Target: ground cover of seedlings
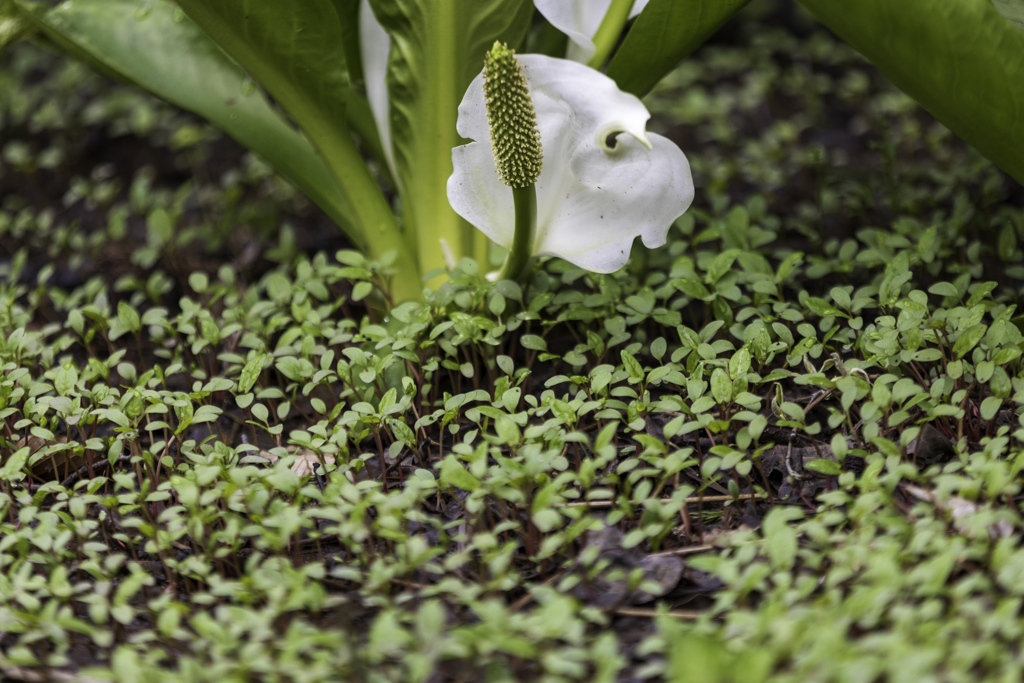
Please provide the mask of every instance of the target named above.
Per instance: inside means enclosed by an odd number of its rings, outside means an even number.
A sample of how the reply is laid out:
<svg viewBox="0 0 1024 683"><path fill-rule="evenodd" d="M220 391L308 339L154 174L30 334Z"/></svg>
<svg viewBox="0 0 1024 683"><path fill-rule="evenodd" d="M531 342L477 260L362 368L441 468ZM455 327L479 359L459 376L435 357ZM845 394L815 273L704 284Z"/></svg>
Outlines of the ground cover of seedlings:
<svg viewBox="0 0 1024 683"><path fill-rule="evenodd" d="M26 43L5 51L0 79L0 674L14 680L255 681L936 681L1021 680L1024 581L1020 473L1024 463L1022 343L1017 305L1024 280L1024 193L838 42L790 10L756 3L649 96L653 128L678 140L693 166L698 198L659 251L638 250L625 270L602 277L550 260L526 287L484 281L481 266L464 261L446 286L381 318L365 305L386 282L388 267L355 254L320 213L229 140L194 119Z"/></svg>

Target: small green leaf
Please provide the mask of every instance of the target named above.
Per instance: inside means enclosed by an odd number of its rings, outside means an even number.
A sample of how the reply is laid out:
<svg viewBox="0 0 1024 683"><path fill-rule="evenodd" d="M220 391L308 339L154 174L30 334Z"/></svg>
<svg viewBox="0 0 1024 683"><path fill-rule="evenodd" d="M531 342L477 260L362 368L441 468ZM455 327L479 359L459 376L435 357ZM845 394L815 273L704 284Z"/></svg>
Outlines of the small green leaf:
<svg viewBox="0 0 1024 683"><path fill-rule="evenodd" d="M696 279L680 279L673 282L674 286L691 298L704 300L711 295L703 283Z"/></svg>
<svg viewBox="0 0 1024 683"><path fill-rule="evenodd" d="M352 297L352 301L360 301L367 297L373 290L373 284L366 281L360 281L353 286Z"/></svg>
<svg viewBox="0 0 1024 683"><path fill-rule="evenodd" d="M520 342L523 347L530 350L543 351L547 351L547 345L544 339L536 335L524 335L520 338Z"/></svg>
<svg viewBox="0 0 1024 683"><path fill-rule="evenodd" d="M200 272L192 272L188 278L189 286L197 293L202 294L207 290L209 283L209 279L206 273Z"/></svg>
<svg viewBox="0 0 1024 683"><path fill-rule="evenodd" d="M732 267L741 252L741 249L728 249L717 255L714 259L709 267L705 280L705 284L712 285L722 278Z"/></svg>
<svg viewBox="0 0 1024 683"><path fill-rule="evenodd" d="M995 418L1004 400L997 396L988 396L982 402L980 408L981 418L987 421Z"/></svg>
<svg viewBox="0 0 1024 683"><path fill-rule="evenodd" d="M830 291L830 295L835 303L845 309L849 309L851 306L851 302L850 295L843 289L839 287L835 287Z"/></svg>
<svg viewBox="0 0 1024 683"><path fill-rule="evenodd" d="M751 366L752 358L749 348L744 346L734 353L729 362L729 375L730 379L735 380L746 375Z"/></svg>
<svg viewBox="0 0 1024 683"><path fill-rule="evenodd" d="M229 391L234 387L234 383L229 379L221 377L212 379L204 385L202 391L206 392Z"/></svg>
<svg viewBox="0 0 1024 683"><path fill-rule="evenodd" d="M996 366L989 384L990 389L995 396L1005 401L1010 395L1012 391L1012 382L1007 372L1002 367Z"/></svg>
<svg viewBox="0 0 1024 683"><path fill-rule="evenodd" d="M826 300L816 297L808 297L805 302L806 307L814 313L821 317L832 316L837 316L846 317L845 313L831 305Z"/></svg>
<svg viewBox="0 0 1024 683"><path fill-rule="evenodd" d="M815 459L805 464L805 468L825 475L834 476L838 476L842 471L839 464L833 460L823 459Z"/></svg>
<svg viewBox="0 0 1024 683"><path fill-rule="evenodd" d="M79 377L78 372L73 364L67 363L60 368L57 372L54 381L54 387L60 396L67 396L74 388L77 384Z"/></svg>
<svg viewBox="0 0 1024 683"><path fill-rule="evenodd" d="M506 374L511 376L514 372L514 364L511 358L505 355L499 355L496 359L497 366Z"/></svg>
<svg viewBox="0 0 1024 683"><path fill-rule="evenodd" d="M954 343L953 348L953 353L959 358L961 358L977 345L984 336L987 330L987 325L979 323L970 327L963 331Z"/></svg>
<svg viewBox="0 0 1024 683"><path fill-rule="evenodd" d="M667 350L667 343L664 337L659 337L651 342L650 350L651 354L656 360L660 362L664 356Z"/></svg>
<svg viewBox="0 0 1024 683"><path fill-rule="evenodd" d="M972 307L982 302L991 292L995 290L999 283L992 281L988 281L986 282L981 282L975 286L966 304L968 308Z"/></svg>
<svg viewBox="0 0 1024 683"><path fill-rule="evenodd" d="M732 397L733 384L729 377L728 372L722 368L716 368L712 374L710 382L711 390L713 398L720 406L729 403Z"/></svg>
<svg viewBox="0 0 1024 683"><path fill-rule="evenodd" d="M641 382L644 378L645 374L642 366L633 355L623 349L620 354L624 367L629 377L630 383L635 384Z"/></svg>
<svg viewBox="0 0 1024 683"><path fill-rule="evenodd" d="M195 424L215 421L221 415L222 411L220 408L210 405L203 405L196 410L190 423Z"/></svg>
<svg viewBox="0 0 1024 683"><path fill-rule="evenodd" d="M1006 223L1000 232L997 244L996 252L1000 259L1005 262L1010 262L1016 253L1017 247L1017 240L1016 229L1012 223Z"/></svg>
<svg viewBox="0 0 1024 683"><path fill-rule="evenodd" d="M121 300L118 304L118 318L127 330L135 334L141 330L141 321L138 312L125 301Z"/></svg>
<svg viewBox="0 0 1024 683"><path fill-rule="evenodd" d="M388 408L396 404L397 396L397 391L395 388L391 388L382 396L378 404L377 413L384 415L388 414Z"/></svg>
<svg viewBox="0 0 1024 683"><path fill-rule="evenodd" d="M1000 366L1004 365L1021 356L1022 352L1020 348L1013 346L1015 347L1003 347L996 352L992 359L995 364Z"/></svg>
<svg viewBox="0 0 1024 683"><path fill-rule="evenodd" d="M798 540L796 531L789 522L802 518L803 514L799 508L782 506L773 508L764 519L763 530L767 551L772 564L776 569L787 570L793 565L798 549Z"/></svg>
<svg viewBox="0 0 1024 683"><path fill-rule="evenodd" d="M804 256L803 252L795 252L785 259L780 265L775 276L775 282L778 284L785 282L795 270L798 265L802 262Z"/></svg>
<svg viewBox="0 0 1024 683"><path fill-rule="evenodd" d="M246 393L250 391L260 376L263 370L274 358L268 354L256 354L253 358L249 360L243 368L238 381L238 391L241 393Z"/></svg>
<svg viewBox="0 0 1024 683"><path fill-rule="evenodd" d="M479 488L480 484L479 480L466 470L454 455L448 455L442 462L440 472L440 484L443 486L456 488L468 491L473 491Z"/></svg>
<svg viewBox="0 0 1024 683"><path fill-rule="evenodd" d="M495 291L507 299L522 302L522 290L517 282L510 280L499 280L495 285Z"/></svg>
<svg viewBox="0 0 1024 683"><path fill-rule="evenodd" d="M501 415L495 421L495 429L498 436L506 445L516 445L520 442L521 438L520 430L513 420L507 416Z"/></svg>
<svg viewBox="0 0 1024 683"><path fill-rule="evenodd" d="M938 282L931 286L928 290L929 293L941 296L959 298L959 291L955 286L948 282Z"/></svg>
<svg viewBox="0 0 1024 683"><path fill-rule="evenodd" d="M291 356L277 358L276 367L284 376L293 381L300 382L308 380L313 374L315 369L309 361Z"/></svg>

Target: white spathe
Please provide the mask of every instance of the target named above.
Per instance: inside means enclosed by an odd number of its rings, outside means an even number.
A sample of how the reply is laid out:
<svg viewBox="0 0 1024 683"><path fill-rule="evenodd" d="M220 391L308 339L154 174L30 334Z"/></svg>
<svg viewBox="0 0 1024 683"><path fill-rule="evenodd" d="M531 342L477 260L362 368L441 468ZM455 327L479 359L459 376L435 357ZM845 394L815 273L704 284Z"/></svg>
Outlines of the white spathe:
<svg viewBox="0 0 1024 683"><path fill-rule="evenodd" d="M689 208L695 193L689 165L682 151L672 141L644 130L650 114L636 96L620 91L612 79L578 62L527 53L518 57L531 92L543 145L543 169L537 184L537 224L532 254L557 256L592 272L611 273L626 264L633 240L639 235L647 248L663 246L672 222ZM509 249L514 235L513 191L499 180L491 148L481 75L473 81L460 104L457 129L461 136L475 141L453 149L454 172L447 182L447 194L452 208L496 243Z"/></svg>
<svg viewBox="0 0 1024 683"><path fill-rule="evenodd" d="M613 0L535 0L535 7L553 26L567 35L570 40L566 57L575 61L586 63L593 55L596 49L593 39ZM635 0L629 16L633 18L645 8L650 0Z"/></svg>
<svg viewBox="0 0 1024 683"><path fill-rule="evenodd" d="M368 1L362 0L360 4L359 15L360 48L367 98L378 132L385 159L393 178L398 181L391 142L390 127L389 96L386 79L391 38L376 18Z"/></svg>

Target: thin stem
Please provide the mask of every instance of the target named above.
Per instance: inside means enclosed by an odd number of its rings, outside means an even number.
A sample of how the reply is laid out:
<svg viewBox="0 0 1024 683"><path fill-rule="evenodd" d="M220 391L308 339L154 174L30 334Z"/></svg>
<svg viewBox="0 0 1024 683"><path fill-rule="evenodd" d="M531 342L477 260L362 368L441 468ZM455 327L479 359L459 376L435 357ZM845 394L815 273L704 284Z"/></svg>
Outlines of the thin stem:
<svg viewBox="0 0 1024 683"><path fill-rule="evenodd" d="M535 184L531 184L526 187L512 189L514 202L515 224L513 243L500 275L500 279L519 280L526 270L531 258L536 226L536 191Z"/></svg>
<svg viewBox="0 0 1024 683"><path fill-rule="evenodd" d="M405 242L385 197L370 174L347 132L334 130L325 125L321 136L316 137L310 136L349 202L366 241L366 248L372 257L379 258L389 250L398 253L391 267L397 272L391 283L391 296L395 303L420 300L422 289L419 272L412 250Z"/></svg>
<svg viewBox="0 0 1024 683"><path fill-rule="evenodd" d="M430 37L416 63L405 66L415 78L417 95L411 109L398 112L399 116L406 116L399 130L392 129L393 144L404 146L405 168L398 162L404 212L404 227L418 261L418 273L422 276L436 272L426 285L435 290L448 278L446 274L435 274L447 265L440 240L444 239L457 260L464 256L473 256L477 231L453 210L447 199L447 180L453 171L451 150L462 143L457 131L458 108L468 83L461 80L466 64L480 58L472 51L467 20L461 13L462 3L445 0L420 4L423 9L416 20L409 19Z"/></svg>
<svg viewBox="0 0 1024 683"><path fill-rule="evenodd" d="M634 0L613 0L593 39L596 49L595 53L588 62L588 66L600 70L604 65L617 42L633 8Z"/></svg>

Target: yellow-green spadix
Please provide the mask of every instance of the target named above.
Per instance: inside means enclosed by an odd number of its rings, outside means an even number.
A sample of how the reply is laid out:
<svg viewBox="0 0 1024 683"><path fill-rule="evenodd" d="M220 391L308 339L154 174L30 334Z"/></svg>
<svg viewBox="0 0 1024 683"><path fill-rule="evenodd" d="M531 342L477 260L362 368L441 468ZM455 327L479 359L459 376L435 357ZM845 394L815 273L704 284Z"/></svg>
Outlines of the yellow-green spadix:
<svg viewBox="0 0 1024 683"><path fill-rule="evenodd" d="M542 170L542 150L535 112L526 81L513 50L498 41L486 55L483 76L483 90L492 151L499 177L503 183L513 188L523 188L536 182Z"/></svg>

